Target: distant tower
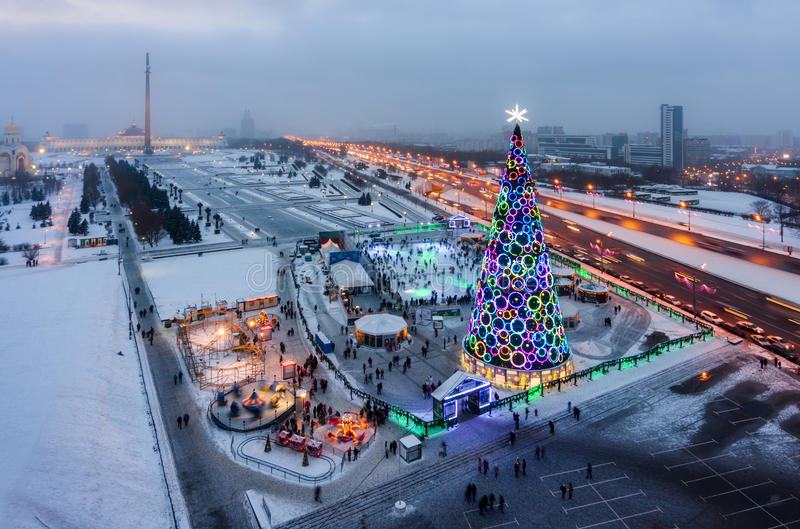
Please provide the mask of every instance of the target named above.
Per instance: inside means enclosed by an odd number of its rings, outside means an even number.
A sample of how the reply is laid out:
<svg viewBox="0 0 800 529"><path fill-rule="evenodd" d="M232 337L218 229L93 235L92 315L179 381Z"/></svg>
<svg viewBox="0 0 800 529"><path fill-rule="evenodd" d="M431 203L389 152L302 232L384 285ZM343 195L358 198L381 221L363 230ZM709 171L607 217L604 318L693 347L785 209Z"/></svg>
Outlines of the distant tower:
<svg viewBox="0 0 800 529"><path fill-rule="evenodd" d="M146 90L145 113L145 128L144 151L148 154L152 154L153 151L151 145L151 131L150 108L150 73L151 73L149 61L149 51L146 55Z"/></svg>

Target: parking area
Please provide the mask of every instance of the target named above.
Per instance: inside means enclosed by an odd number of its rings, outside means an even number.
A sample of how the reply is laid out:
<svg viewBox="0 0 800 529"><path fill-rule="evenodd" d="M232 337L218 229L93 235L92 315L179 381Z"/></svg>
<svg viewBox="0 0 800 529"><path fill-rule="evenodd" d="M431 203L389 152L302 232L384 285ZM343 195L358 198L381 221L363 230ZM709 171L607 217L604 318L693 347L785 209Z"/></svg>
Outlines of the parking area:
<svg viewBox="0 0 800 529"><path fill-rule="evenodd" d="M663 511L629 475L617 468L617 463L612 460L592 465L590 477L588 466L569 469L538 477L548 489L551 496L563 498L561 507L569 524L573 524L578 529L600 528L613 529L629 529L633 527L652 527L662 519ZM562 485L567 488L566 494L561 490ZM568 490L571 484L573 493Z"/></svg>
<svg viewBox="0 0 800 529"><path fill-rule="evenodd" d="M723 526L764 529L800 527L800 502L793 487L788 487L778 478L773 478L752 460L745 444L721 442L712 436L667 448L663 448L650 452L651 457L688 490L692 496L709 505L721 518ZM718 395L713 400L707 401L705 411L727 427L723 433L728 437L735 435L743 438L756 436L764 438L765 448L782 434L763 429L770 424L769 408L753 398L739 403L728 395Z"/></svg>
<svg viewBox="0 0 800 529"><path fill-rule="evenodd" d="M510 504L505 500L502 507L496 506L482 515L478 508L463 511L463 514L467 529L488 529L521 527Z"/></svg>

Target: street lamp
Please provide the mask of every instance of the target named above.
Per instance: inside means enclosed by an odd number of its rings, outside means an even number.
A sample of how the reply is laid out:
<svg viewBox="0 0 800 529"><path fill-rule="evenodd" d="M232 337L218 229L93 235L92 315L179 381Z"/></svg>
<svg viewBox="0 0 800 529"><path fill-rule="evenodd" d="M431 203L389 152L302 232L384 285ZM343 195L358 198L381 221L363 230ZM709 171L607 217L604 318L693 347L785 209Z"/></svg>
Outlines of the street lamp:
<svg viewBox="0 0 800 529"><path fill-rule="evenodd" d="M600 195L597 193L593 192L593 185L589 184L588 186L588 190L587 194L589 194L592 198L592 208L596 210L595 202L595 198Z"/></svg>
<svg viewBox="0 0 800 529"><path fill-rule="evenodd" d="M765 222L764 218L760 215L756 214L755 219L756 221L761 223L762 239L762 250L765 250Z"/></svg>
<svg viewBox="0 0 800 529"><path fill-rule="evenodd" d="M697 327L697 318L696 295L698 291L714 295L717 291L717 287L710 287L700 282L702 281L696 277L679 272L674 272L674 278L679 282L683 284L692 291L693 295L692 299L693 313L696 325ZM705 262L701 267L702 269L705 265Z"/></svg>
<svg viewBox="0 0 800 529"><path fill-rule="evenodd" d="M688 231L691 231L691 212L686 202L682 201L680 203L680 207L686 210L688 221Z"/></svg>
<svg viewBox="0 0 800 529"><path fill-rule="evenodd" d="M635 198L631 192L626 192L627 201L631 203L632 207L632 214L633 218L636 218L635 206L636 204Z"/></svg>

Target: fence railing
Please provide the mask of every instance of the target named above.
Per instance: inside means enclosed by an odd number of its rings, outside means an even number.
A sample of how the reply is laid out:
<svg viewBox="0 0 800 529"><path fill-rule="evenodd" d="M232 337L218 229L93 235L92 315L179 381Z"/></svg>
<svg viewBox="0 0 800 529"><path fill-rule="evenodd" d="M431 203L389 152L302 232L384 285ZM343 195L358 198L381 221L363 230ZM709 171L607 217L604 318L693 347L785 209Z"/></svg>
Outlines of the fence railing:
<svg viewBox="0 0 800 529"><path fill-rule="evenodd" d="M239 458L255 464L259 470L263 467L269 469L270 474L281 474L284 479L288 477L295 478L300 482L319 483L327 480L331 480L336 468L336 464L331 458L325 457L331 465L329 471L322 476L311 476L283 467L273 464L261 459L246 454L241 447L246 442L258 440L262 440L266 443L266 436L260 436L249 437L235 448L233 443L234 441L232 436L230 449L234 459Z"/></svg>
<svg viewBox="0 0 800 529"><path fill-rule="evenodd" d="M491 402L489 409L501 409L506 406L513 410L514 405L529 401L545 395L547 390L555 389L560 392L562 386L571 384L576 385L579 380L587 379L592 380L594 376L607 373L613 369L619 370L638 366L639 361L648 361L653 357L701 341L705 341L713 336L713 328L706 323L683 313L659 301L613 283L582 268L579 262L551 253L552 259L572 268L583 277L615 287L618 294L642 302L660 312L665 310L671 317L695 324L703 330L658 344L644 352L608 361L561 378L543 383L511 396ZM296 302L306 336L318 358L327 366L350 393L351 400L354 395L365 401L389 410L389 419L401 425L405 424L421 437L426 437L449 428L454 423L443 419L425 420L399 407L382 400L354 386L318 346L309 330L299 299L300 285L295 276L294 261L290 267L296 291Z"/></svg>

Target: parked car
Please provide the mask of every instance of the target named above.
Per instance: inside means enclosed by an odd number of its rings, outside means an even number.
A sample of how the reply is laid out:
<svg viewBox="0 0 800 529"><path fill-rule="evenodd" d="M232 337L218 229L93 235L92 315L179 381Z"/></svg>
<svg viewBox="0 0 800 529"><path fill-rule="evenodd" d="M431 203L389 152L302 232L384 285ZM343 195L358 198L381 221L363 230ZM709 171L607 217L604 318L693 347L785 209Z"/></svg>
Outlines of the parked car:
<svg viewBox="0 0 800 529"><path fill-rule="evenodd" d="M751 322L742 320L743 321L736 321L736 325L752 334L764 335L764 330Z"/></svg>
<svg viewBox="0 0 800 529"><path fill-rule="evenodd" d="M671 295L664 295L663 298L666 301L679 308L682 304L681 303L675 296Z"/></svg>
<svg viewBox="0 0 800 529"><path fill-rule="evenodd" d="M646 286L643 282L639 281L630 281L630 284L642 290L643 290L647 287Z"/></svg>
<svg viewBox="0 0 800 529"><path fill-rule="evenodd" d="M711 311L705 310L700 312L700 317L704 319L717 325L721 325L725 322L717 314Z"/></svg>
<svg viewBox="0 0 800 529"><path fill-rule="evenodd" d="M613 270L606 270L606 273L611 276L616 278L620 278L620 274L617 272Z"/></svg>
<svg viewBox="0 0 800 529"><path fill-rule="evenodd" d="M627 275L623 274L624 275L620 275L619 278L624 281L629 282L631 281L631 277Z"/></svg>
<svg viewBox="0 0 800 529"><path fill-rule="evenodd" d="M771 342L764 336L760 334L751 334L750 339L756 344L766 349L771 350Z"/></svg>
<svg viewBox="0 0 800 529"><path fill-rule="evenodd" d="M645 287L643 290L649 294L650 294L655 297L661 297L663 296L663 292L656 288L650 287Z"/></svg>

